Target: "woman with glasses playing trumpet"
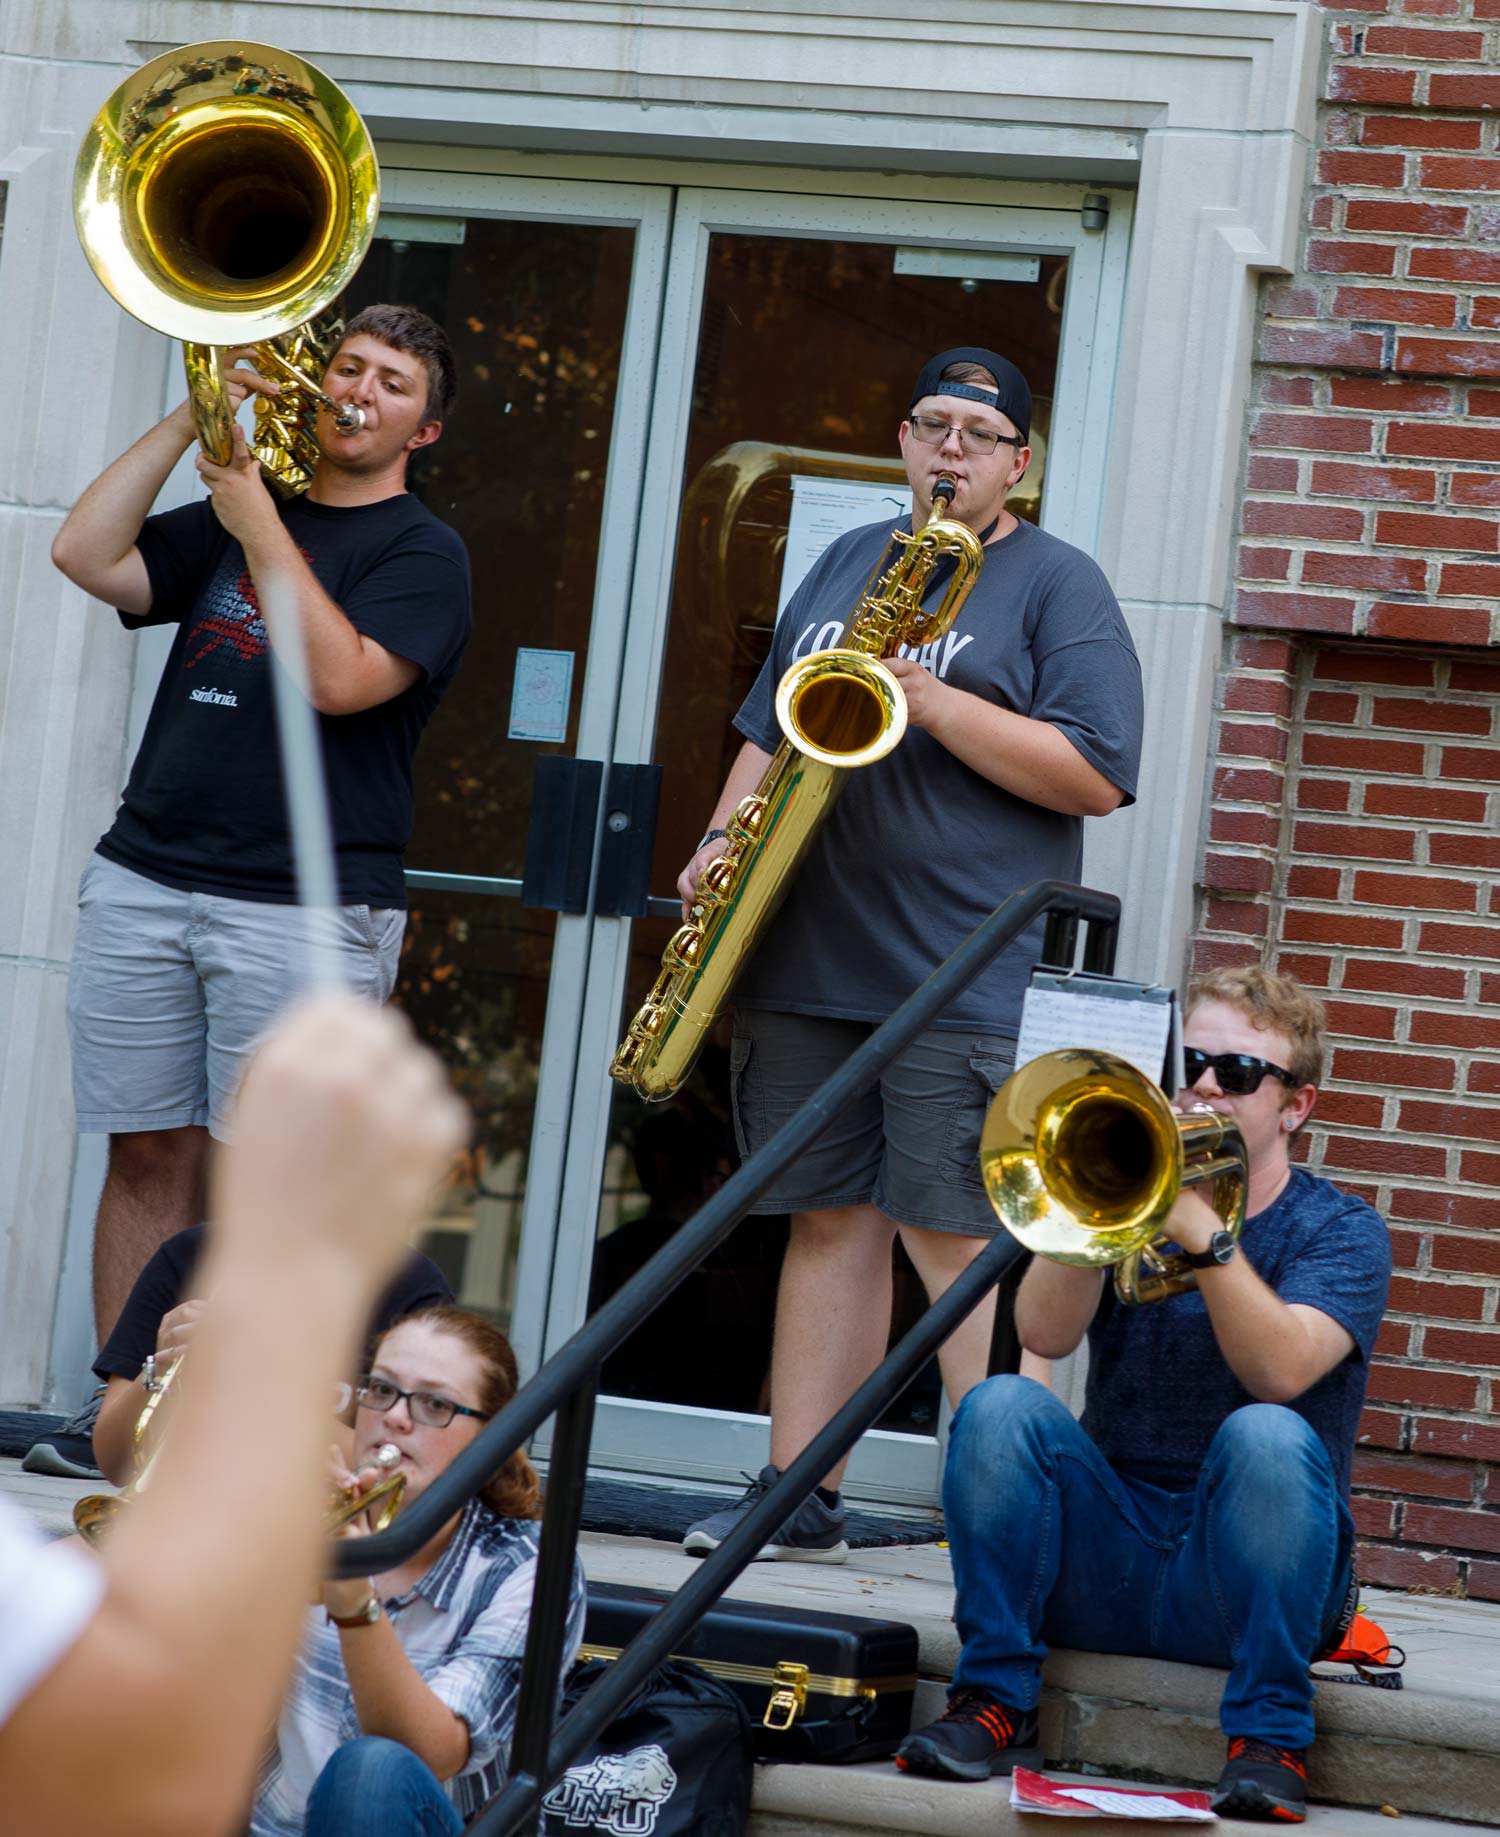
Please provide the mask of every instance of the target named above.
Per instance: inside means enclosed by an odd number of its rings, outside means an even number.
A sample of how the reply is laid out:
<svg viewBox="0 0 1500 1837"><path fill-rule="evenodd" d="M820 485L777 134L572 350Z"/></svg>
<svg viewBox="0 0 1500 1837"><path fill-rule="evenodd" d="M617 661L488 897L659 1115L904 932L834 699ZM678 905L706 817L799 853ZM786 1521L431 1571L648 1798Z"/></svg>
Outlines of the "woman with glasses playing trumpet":
<svg viewBox="0 0 1500 1837"><path fill-rule="evenodd" d="M1063 1357L1089 1335L1088 1399L1081 1423L1048 1391L1020 1377L995 1377L969 1394L955 1416L943 1488L963 1649L946 1715L902 1744L897 1766L942 1778L975 1779L1037 1762L1039 1675L1049 1643L1228 1668L1220 1715L1229 1750L1213 1801L1221 1815L1300 1821L1305 1815L1305 1755L1313 1740L1311 1660L1334 1647L1350 1592L1353 1527L1347 1503L1353 1447L1392 1262L1386 1226L1369 1206L1291 1164L1291 1141L1313 1107L1324 1054L1323 1008L1289 979L1249 968L1215 972L1191 991L1184 1030L1187 1078L1181 1106L1208 1106L1238 1128L1249 1174L1238 1238L1196 1190L1183 1185L1164 1223L1190 1281L1170 1283L1157 1305L1125 1306L1103 1282L1103 1269L1036 1259L1017 1292L1016 1325L1023 1344L1041 1356Z"/></svg>
<svg viewBox="0 0 1500 1837"><path fill-rule="evenodd" d="M539 1544L541 1493L535 1470L519 1451L471 1502L400 1568L368 1577L326 1581L309 1621L293 1685L283 1708L250 1823L252 1837L403 1837L460 1830L505 1781ZM423 1492L516 1392L515 1358L504 1335L481 1316L446 1305L409 1316L386 1333L357 1389L352 1456L333 1450L334 1486L369 1487L393 1448L408 1504ZM584 1597L582 1570L575 1572L564 1670L582 1638ZM340 1534L355 1541L374 1528L355 1518Z"/></svg>

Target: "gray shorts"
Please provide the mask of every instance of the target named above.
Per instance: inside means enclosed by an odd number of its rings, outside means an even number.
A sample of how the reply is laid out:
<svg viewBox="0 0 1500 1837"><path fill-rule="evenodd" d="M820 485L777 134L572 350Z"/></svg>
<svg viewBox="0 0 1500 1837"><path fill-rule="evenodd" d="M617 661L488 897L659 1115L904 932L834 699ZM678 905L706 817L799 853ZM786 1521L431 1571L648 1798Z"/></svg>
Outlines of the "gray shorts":
<svg viewBox="0 0 1500 1837"><path fill-rule="evenodd" d="M228 1114L243 1066L268 1026L304 987L307 926L316 924L335 946L350 988L379 1002L387 999L394 984L406 912L357 905L326 912L171 889L94 854L83 873L79 891L80 916L70 973L67 1005L77 1128L85 1133L128 1133L207 1124L215 1138L226 1139Z"/></svg>
<svg viewBox="0 0 1500 1837"><path fill-rule="evenodd" d="M921 1034L885 1069L878 1087L848 1106L752 1209L756 1214L821 1210L872 1202L898 1224L977 1237L993 1236L998 1226L979 1177L979 1138L990 1100L1014 1067L1015 1042L1001 1035L930 1030ZM802 1104L873 1033L875 1023L755 1009L736 1009L731 1054L731 1091L740 1151L747 1156L766 1142Z"/></svg>

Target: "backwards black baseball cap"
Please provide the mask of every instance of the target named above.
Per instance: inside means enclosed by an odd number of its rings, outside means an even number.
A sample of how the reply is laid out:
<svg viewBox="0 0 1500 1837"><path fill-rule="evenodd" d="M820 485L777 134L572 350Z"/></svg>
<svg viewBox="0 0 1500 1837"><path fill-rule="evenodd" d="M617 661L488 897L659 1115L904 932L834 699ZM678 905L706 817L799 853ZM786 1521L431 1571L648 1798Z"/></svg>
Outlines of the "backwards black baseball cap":
<svg viewBox="0 0 1500 1837"><path fill-rule="evenodd" d="M1031 390L1020 370L1007 359L992 351L981 347L959 347L940 352L924 365L916 380L909 406L929 395L946 395L979 402L997 408L1009 417L1023 438L1029 438L1032 404ZM983 366L996 377L998 394L978 383L943 379L942 372L952 364L971 363Z"/></svg>

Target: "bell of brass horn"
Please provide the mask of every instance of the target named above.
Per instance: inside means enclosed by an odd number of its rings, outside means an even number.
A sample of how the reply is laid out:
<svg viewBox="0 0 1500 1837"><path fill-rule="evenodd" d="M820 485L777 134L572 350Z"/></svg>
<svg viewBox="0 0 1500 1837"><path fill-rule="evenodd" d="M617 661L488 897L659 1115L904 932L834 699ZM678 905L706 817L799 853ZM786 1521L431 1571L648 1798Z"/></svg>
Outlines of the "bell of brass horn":
<svg viewBox="0 0 1500 1837"><path fill-rule="evenodd" d="M378 217L378 167L370 137L348 97L315 66L285 51L254 43L218 41L184 47L147 62L115 90L87 130L75 170L73 210L84 253L110 295L142 322L183 342L195 423L206 453L221 465L232 455L232 417L223 379L223 354L232 347L255 345L257 368L283 385L280 398L258 398L255 452L284 490L304 489L317 454L310 430L317 400L340 413L321 391L321 373L343 327L335 302L364 257Z"/></svg>
<svg viewBox="0 0 1500 1837"><path fill-rule="evenodd" d="M1178 1115L1157 1086L1126 1061L1102 1051L1070 1049L1041 1056L1014 1074L991 1102L980 1141L981 1176L998 1219L1017 1240L1042 1258L1075 1266L1114 1269L1117 1294L1128 1305L1156 1302L1196 1286L1196 1273L1162 1231L1181 1188L1212 1182L1209 1203L1236 1240L1245 1217L1247 1162L1243 1138L1232 1120L1211 1111Z"/></svg>

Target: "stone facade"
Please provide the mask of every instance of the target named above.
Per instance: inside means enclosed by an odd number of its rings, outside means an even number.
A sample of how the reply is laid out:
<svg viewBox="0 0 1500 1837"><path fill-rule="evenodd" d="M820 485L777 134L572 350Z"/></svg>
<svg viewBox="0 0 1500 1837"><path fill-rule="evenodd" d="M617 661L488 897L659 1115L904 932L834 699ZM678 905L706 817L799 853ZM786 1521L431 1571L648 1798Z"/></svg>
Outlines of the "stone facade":
<svg viewBox="0 0 1500 1837"><path fill-rule="evenodd" d="M1321 14L1327 45L1316 157L1295 277L1265 287L1246 452L1233 618L1221 680L1211 811L1200 876L1197 964L1266 960L1327 995L1333 1036L1331 1079L1301 1145L1308 1165L1371 1199L1390 1220L1398 1270L1374 1371L1355 1483L1367 1579L1500 1597L1500 1088L1500 434L1500 184L1498 0L1368 0Z"/></svg>

